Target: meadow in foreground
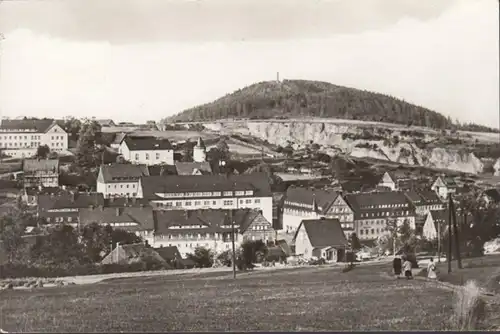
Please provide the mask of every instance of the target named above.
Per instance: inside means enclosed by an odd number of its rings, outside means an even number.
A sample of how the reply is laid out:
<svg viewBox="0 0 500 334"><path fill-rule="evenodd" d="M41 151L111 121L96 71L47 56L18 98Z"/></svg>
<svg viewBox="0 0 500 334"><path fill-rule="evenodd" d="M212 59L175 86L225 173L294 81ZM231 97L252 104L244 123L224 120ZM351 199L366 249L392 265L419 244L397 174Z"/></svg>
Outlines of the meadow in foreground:
<svg viewBox="0 0 500 334"><path fill-rule="evenodd" d="M296 331L333 330L432 330L446 329L446 321L452 313L452 292L441 289L433 283L417 280L410 281L389 279L383 272L387 269L372 266L358 268L343 274L338 268L312 268L308 270L265 272L258 272L240 275L235 282L228 273L209 277L141 277L115 280L89 285L69 286L28 291L5 290L0 292L1 328L8 331L64 331L68 332L99 331L135 331L268 330Z"/></svg>

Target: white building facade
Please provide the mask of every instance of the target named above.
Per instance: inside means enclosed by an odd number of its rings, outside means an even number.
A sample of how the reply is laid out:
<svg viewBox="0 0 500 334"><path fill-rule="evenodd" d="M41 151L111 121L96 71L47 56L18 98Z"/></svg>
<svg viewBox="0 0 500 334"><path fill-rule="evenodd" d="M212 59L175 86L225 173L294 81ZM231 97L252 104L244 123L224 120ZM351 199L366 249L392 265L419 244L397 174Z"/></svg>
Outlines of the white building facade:
<svg viewBox="0 0 500 334"><path fill-rule="evenodd" d="M35 120L31 119L13 120L4 119L0 126L0 148L5 155L20 158L30 157L35 156L39 146L47 145L51 151L61 153L68 150L68 135L62 127L53 120Z"/></svg>
<svg viewBox="0 0 500 334"><path fill-rule="evenodd" d="M110 165L102 165L100 168L97 180L97 192L103 194L104 198L121 197L130 197L132 198L137 197L140 190L140 178L143 176L148 176L149 172L147 166L143 165L119 164L112 164Z"/></svg>
<svg viewBox="0 0 500 334"><path fill-rule="evenodd" d="M167 139L146 138L147 137L141 138L126 137L122 141L118 149L118 153L122 155L125 160L134 164L157 165L163 164L170 165L174 165L174 151L172 146Z"/></svg>

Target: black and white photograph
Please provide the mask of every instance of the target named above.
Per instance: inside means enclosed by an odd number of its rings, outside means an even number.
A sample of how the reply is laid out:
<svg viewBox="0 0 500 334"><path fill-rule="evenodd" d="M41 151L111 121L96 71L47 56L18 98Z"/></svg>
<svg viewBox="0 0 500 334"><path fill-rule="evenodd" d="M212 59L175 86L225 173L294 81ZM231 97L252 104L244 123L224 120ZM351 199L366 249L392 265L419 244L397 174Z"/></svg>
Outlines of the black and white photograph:
<svg viewBox="0 0 500 334"><path fill-rule="evenodd" d="M489 0L0 0L0 333L35 332L150 332L500 331L500 74L499 33L500 1Z"/></svg>

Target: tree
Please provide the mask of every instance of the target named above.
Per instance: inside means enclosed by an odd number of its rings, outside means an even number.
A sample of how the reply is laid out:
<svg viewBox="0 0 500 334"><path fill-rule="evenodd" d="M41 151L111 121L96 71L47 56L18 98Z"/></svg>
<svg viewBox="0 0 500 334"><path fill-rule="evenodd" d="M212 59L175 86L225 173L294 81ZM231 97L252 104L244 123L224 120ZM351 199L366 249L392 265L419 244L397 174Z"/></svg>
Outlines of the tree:
<svg viewBox="0 0 500 334"><path fill-rule="evenodd" d="M272 166L262 161L262 162L252 167L248 168L245 172L246 174L259 173L265 173L267 176L271 187L275 187L280 184L282 183L282 179L278 176L275 175L273 171Z"/></svg>
<svg viewBox="0 0 500 334"><path fill-rule="evenodd" d="M76 160L77 164L83 167L95 167L101 164L102 157L102 149L99 148L101 133L101 127L96 121L90 120L85 120L81 127L77 144L77 149Z"/></svg>
<svg viewBox="0 0 500 334"><path fill-rule="evenodd" d="M193 261L196 265L196 267L203 268L213 267L212 266L214 262L214 253L210 250L206 248L202 247L196 247L193 253L191 253L187 254L187 257Z"/></svg>
<svg viewBox="0 0 500 334"><path fill-rule="evenodd" d="M221 138L217 144L216 147L217 149L220 154L220 159L225 161L229 160L230 156L229 146L228 145L225 138Z"/></svg>
<svg viewBox="0 0 500 334"><path fill-rule="evenodd" d="M22 237L24 233L25 228L23 224L18 221L15 214L7 214L0 216L0 240L2 241L3 247L7 257L7 262L11 263L15 262L20 259L24 245L24 240Z"/></svg>
<svg viewBox="0 0 500 334"><path fill-rule="evenodd" d="M65 118L63 126L64 130L68 133L70 141L71 140L78 140L78 136L80 132L81 126L81 121L75 118L70 116L70 117Z"/></svg>
<svg viewBox="0 0 500 334"><path fill-rule="evenodd" d="M105 227L97 223L93 223L83 227L83 228L80 232L80 243L82 244L85 255L88 262L93 263L100 262L105 255L111 251L111 247L112 235L113 230Z"/></svg>
<svg viewBox="0 0 500 334"><path fill-rule="evenodd" d="M44 159L46 159L47 158L50 152L50 148L46 145L42 145L37 148L36 156L39 158Z"/></svg>
<svg viewBox="0 0 500 334"><path fill-rule="evenodd" d="M260 252L264 257L267 253L267 247L263 241L259 240L253 241L247 240L242 243L240 247L241 249L241 259L243 267L248 267L259 260L258 255Z"/></svg>
<svg viewBox="0 0 500 334"><path fill-rule="evenodd" d="M193 160L193 149L194 143L192 143L188 140L183 146L183 150L182 159L183 162L192 162Z"/></svg>
<svg viewBox="0 0 500 334"><path fill-rule="evenodd" d="M359 239L356 233L352 233L349 239L351 248L353 251L357 251L361 249L361 244Z"/></svg>

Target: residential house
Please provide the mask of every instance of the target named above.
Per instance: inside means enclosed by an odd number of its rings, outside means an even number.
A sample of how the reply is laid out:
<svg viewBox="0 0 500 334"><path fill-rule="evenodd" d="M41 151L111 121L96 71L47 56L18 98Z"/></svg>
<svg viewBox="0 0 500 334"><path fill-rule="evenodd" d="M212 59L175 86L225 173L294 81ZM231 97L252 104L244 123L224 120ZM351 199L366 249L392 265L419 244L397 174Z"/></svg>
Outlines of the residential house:
<svg viewBox="0 0 500 334"><path fill-rule="evenodd" d="M433 210L435 211L444 210L445 208L443 201L435 192L427 190L423 190L419 191L411 191L405 192L405 194L415 208L415 212L417 216L425 216L428 212Z"/></svg>
<svg viewBox="0 0 500 334"><path fill-rule="evenodd" d="M137 243L135 244L123 244L125 245L117 244L116 246L101 262L101 264L131 264L141 262L146 258L144 257L153 258L160 263L168 264L166 262L153 248L149 247L143 243Z"/></svg>
<svg viewBox="0 0 500 334"><path fill-rule="evenodd" d="M446 232L448 227L447 224L447 211L431 211L427 214L423 229L423 236L429 240L433 240L437 238L440 227L441 229L441 236Z"/></svg>
<svg viewBox="0 0 500 334"><path fill-rule="evenodd" d="M174 150L169 140L151 137L136 137L126 136L124 140L121 143L118 152L123 156L125 160L137 164L154 165L161 164L174 165Z"/></svg>
<svg viewBox="0 0 500 334"><path fill-rule="evenodd" d="M104 202L103 194L97 193L64 192L56 195L50 194L42 194L37 196L37 213L39 221L49 224L65 223L74 226L78 226L80 209L103 206Z"/></svg>
<svg viewBox="0 0 500 334"><path fill-rule="evenodd" d="M121 144L127 135L127 133L123 132L116 134L114 140L111 142L110 147L113 149L118 151Z"/></svg>
<svg viewBox="0 0 500 334"><path fill-rule="evenodd" d="M338 196L337 192L330 190L323 190L311 188L306 188L291 186L287 189L284 201L283 216L283 229L288 233L295 233L300 224L303 219L332 218L338 217L341 221L342 228L349 234L353 231L352 211L342 198Z"/></svg>
<svg viewBox="0 0 500 334"><path fill-rule="evenodd" d="M39 186L46 187L59 187L59 159L25 159L23 163L24 188L39 187Z"/></svg>
<svg viewBox="0 0 500 334"><path fill-rule="evenodd" d="M161 246L158 248L153 249L165 260L167 264L176 269L180 269L184 267L183 263L183 259L177 247L175 246L170 246L165 247Z"/></svg>
<svg viewBox="0 0 500 334"><path fill-rule="evenodd" d="M0 126L0 149L4 155L20 158L32 157L36 155L38 147L44 145L48 146L51 151L60 152L68 151L68 135L58 122L52 119L2 119Z"/></svg>
<svg viewBox="0 0 500 334"><path fill-rule="evenodd" d="M378 185L378 186L382 187L387 188L393 191L400 190L400 185L404 184L403 180L408 182L409 178L404 172L399 170L394 170L396 171L389 171L384 173Z"/></svg>
<svg viewBox="0 0 500 334"><path fill-rule="evenodd" d="M59 188L61 187L44 187L40 186L35 188L24 188L21 195L21 201L29 207L36 207L38 203L37 201L39 195L48 195L57 196L63 194L67 194L68 192L65 187Z"/></svg>
<svg viewBox="0 0 500 334"><path fill-rule="evenodd" d="M411 228L415 230L415 209L408 198L402 192L396 191L388 191L384 192L360 193L346 195L345 199L354 213L354 229L359 239L376 239L382 236L390 233L387 229L390 221L393 220L400 226L406 221L409 223Z"/></svg>
<svg viewBox="0 0 500 334"><path fill-rule="evenodd" d="M338 262L344 260L345 254L348 247L348 242L338 219L306 219L301 222L294 236L293 240L296 255L309 259L315 257L324 259L328 262Z"/></svg>
<svg viewBox="0 0 500 334"><path fill-rule="evenodd" d="M119 229L131 232L133 232L145 240L151 245L153 245L155 224L152 207L102 207L92 207L79 210L79 217L80 225L83 226L95 223L106 226L108 225L115 229Z"/></svg>
<svg viewBox="0 0 500 334"><path fill-rule="evenodd" d="M201 163L206 162L206 153L207 153L205 144L201 137L199 137L197 143L193 148L193 161L196 162Z"/></svg>
<svg viewBox="0 0 500 334"><path fill-rule="evenodd" d="M434 182L431 187L431 191L432 189L439 197L443 199L447 199L449 194L453 194L456 193L457 187L457 185L453 178L441 176L439 176Z"/></svg>
<svg viewBox="0 0 500 334"><path fill-rule="evenodd" d="M116 125L112 119L100 119L95 121L102 127L112 127L116 126Z"/></svg>
<svg viewBox="0 0 500 334"><path fill-rule="evenodd" d="M149 171L146 165L141 165L121 164L117 163L115 164L105 165L101 165L97 180L97 192L102 193L105 198L116 197L136 197L139 190L139 184L141 176L149 176Z"/></svg>
<svg viewBox="0 0 500 334"><path fill-rule="evenodd" d="M206 175L213 174L211 166L209 162L175 162L175 166L177 175Z"/></svg>
<svg viewBox="0 0 500 334"><path fill-rule="evenodd" d="M479 199L483 201L486 205L491 204L499 204L500 202L500 189L498 188L492 188L484 191L480 194Z"/></svg>
<svg viewBox="0 0 500 334"><path fill-rule="evenodd" d="M148 199L155 210L182 210L217 209L257 209L262 211L265 218L272 223L273 216L273 199L267 175L266 173L253 173L237 175L175 175L142 177L137 197Z"/></svg>
<svg viewBox="0 0 500 334"><path fill-rule="evenodd" d="M232 210L167 210L155 212L155 229L154 238L150 243L156 247L176 246L184 258L186 254L194 252L196 247L203 247L211 249L216 252L222 252L231 249L233 228L232 222L234 222L235 244L239 245L245 240L263 240L264 242L274 240L275 233L272 227L271 222L264 218L261 212L257 210L245 209L240 209L231 211Z"/></svg>

